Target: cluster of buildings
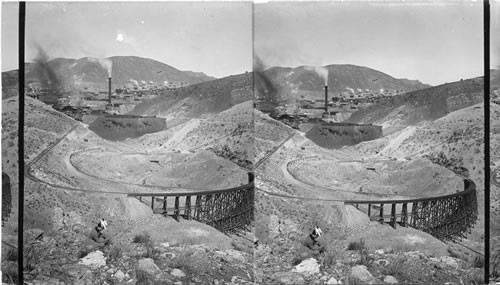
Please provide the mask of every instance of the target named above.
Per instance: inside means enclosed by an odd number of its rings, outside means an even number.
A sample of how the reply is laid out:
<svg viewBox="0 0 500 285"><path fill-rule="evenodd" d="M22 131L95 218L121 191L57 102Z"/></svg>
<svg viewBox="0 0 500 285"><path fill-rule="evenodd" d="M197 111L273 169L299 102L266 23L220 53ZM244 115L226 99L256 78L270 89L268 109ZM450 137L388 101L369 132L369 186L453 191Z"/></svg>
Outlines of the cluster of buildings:
<svg viewBox="0 0 500 285"><path fill-rule="evenodd" d="M26 95L40 100L47 104L51 105L56 109L78 120L82 120L83 115L104 113L115 114L124 114L129 112L137 105L146 100L154 99L167 91L171 91L179 88L189 86L188 82L167 82L159 83L132 80L131 82L112 90L97 90L103 88L85 87L73 88L69 87L43 88L35 83L28 84L25 88Z"/></svg>

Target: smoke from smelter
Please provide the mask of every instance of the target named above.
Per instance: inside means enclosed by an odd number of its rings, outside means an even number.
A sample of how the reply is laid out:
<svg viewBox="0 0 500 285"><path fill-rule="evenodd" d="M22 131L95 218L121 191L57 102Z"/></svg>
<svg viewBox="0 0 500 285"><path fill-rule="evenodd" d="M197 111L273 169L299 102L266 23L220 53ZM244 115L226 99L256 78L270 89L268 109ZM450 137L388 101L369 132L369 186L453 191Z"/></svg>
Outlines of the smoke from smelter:
<svg viewBox="0 0 500 285"><path fill-rule="evenodd" d="M35 65L34 66L34 74L36 74L37 79L40 83L41 87L44 88L56 89L61 86L62 80L58 77L56 73L50 65L49 62L49 58L47 54L43 48L37 45L37 55L34 60Z"/></svg>
<svg viewBox="0 0 500 285"><path fill-rule="evenodd" d="M272 112L279 104L278 92L279 90L278 86L272 82L272 79L268 77L265 73L265 66L261 59L257 55L254 60L254 67L253 67L255 79L254 86L256 98L257 106L258 109L264 112Z"/></svg>

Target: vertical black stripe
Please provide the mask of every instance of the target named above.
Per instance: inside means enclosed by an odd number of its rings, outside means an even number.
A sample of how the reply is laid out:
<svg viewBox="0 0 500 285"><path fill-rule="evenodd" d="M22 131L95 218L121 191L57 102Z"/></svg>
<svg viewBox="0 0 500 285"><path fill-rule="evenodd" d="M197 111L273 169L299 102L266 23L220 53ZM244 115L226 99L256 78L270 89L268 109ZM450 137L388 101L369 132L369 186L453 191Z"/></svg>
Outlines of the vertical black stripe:
<svg viewBox="0 0 500 285"><path fill-rule="evenodd" d="M488 283L489 278L490 244L490 182L490 124L489 126L490 118L490 40L490 10L489 1L485 0L483 3L484 35L484 119L485 123L484 134L484 152L485 168L484 191L484 195L485 233L485 267L484 269L485 283Z"/></svg>
<svg viewBox="0 0 500 285"><path fill-rule="evenodd" d="M24 205L24 109L25 101L24 90L25 80L24 76L25 72L24 60L25 56L24 52L25 34L25 15L26 11L25 6L25 2L19 2L19 18L18 59L19 68L18 81L19 94L18 95L19 108L18 113L18 169L19 167L18 176L18 233L18 284L23 284L23 227Z"/></svg>

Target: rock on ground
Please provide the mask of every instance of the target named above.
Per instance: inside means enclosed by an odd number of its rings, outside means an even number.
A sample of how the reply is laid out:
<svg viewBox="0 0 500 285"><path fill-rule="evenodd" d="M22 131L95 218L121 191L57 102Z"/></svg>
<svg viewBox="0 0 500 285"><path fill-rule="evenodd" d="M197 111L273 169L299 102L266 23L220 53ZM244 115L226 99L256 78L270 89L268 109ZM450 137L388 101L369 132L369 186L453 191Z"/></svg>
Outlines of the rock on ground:
<svg viewBox="0 0 500 285"><path fill-rule="evenodd" d="M388 276L385 276L384 281L385 283L392 284L397 284L399 283L397 279L394 277L390 275L386 275Z"/></svg>
<svg viewBox="0 0 500 285"><path fill-rule="evenodd" d="M182 270L175 268L177 269L173 269L170 274L173 276L181 278L181 277L185 277L186 275Z"/></svg>
<svg viewBox="0 0 500 285"><path fill-rule="evenodd" d="M136 266L136 271L141 271L154 276L155 275L159 273L161 271L158 266L154 263L153 259L149 258L144 258L140 260Z"/></svg>
<svg viewBox="0 0 500 285"><path fill-rule="evenodd" d="M299 274L295 272L279 272L274 274L273 279L278 283L276 284L285 285L305 285L306 283L303 277Z"/></svg>
<svg viewBox="0 0 500 285"><path fill-rule="evenodd" d="M308 276L316 274L320 272L320 266L317 261L317 260L313 258L310 258L303 261L299 264L292 270L295 272L300 273L306 276Z"/></svg>
<svg viewBox="0 0 500 285"><path fill-rule="evenodd" d="M349 277L349 284L380 284L381 282L376 278L368 271L366 266L362 265L359 265L352 268Z"/></svg>
<svg viewBox="0 0 500 285"><path fill-rule="evenodd" d="M103 252L102 252L98 250L97 251L89 253L89 254L80 260L79 264L81 264L89 266L93 268L99 268L105 265L106 265L106 259L104 256Z"/></svg>

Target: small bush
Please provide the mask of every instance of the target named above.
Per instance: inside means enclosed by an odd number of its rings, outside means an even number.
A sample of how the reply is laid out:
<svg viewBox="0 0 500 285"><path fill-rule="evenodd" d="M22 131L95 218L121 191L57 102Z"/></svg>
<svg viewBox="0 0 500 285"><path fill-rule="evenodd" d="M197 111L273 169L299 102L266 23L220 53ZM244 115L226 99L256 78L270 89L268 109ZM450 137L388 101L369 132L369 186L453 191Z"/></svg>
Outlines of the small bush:
<svg viewBox="0 0 500 285"><path fill-rule="evenodd" d="M473 265L473 267L480 268L484 268L485 265L485 261L484 257L480 255L476 255L472 263Z"/></svg>
<svg viewBox="0 0 500 285"><path fill-rule="evenodd" d="M336 264L336 258L338 255L337 251L330 247L327 247L325 251L321 254L320 259L321 265L324 267L332 266Z"/></svg>
<svg viewBox="0 0 500 285"><path fill-rule="evenodd" d="M360 239L359 242L355 241L351 242L348 246L348 250L354 250L358 252L360 258L357 262L357 264L364 265L368 267L371 264L372 260L368 253L368 250L363 239Z"/></svg>
<svg viewBox="0 0 500 285"><path fill-rule="evenodd" d="M350 250L354 250L358 251L364 248L365 247L365 243L363 239L360 239L358 243L358 241L354 241L350 242L347 249Z"/></svg>
<svg viewBox="0 0 500 285"><path fill-rule="evenodd" d="M144 244L146 248L146 252L143 255L143 257L147 258L151 258L155 260L158 258L160 253L158 249L155 248L155 246L154 241L153 241L150 239L148 239Z"/></svg>
<svg viewBox="0 0 500 285"><path fill-rule="evenodd" d="M151 240L151 238L149 234L147 233L143 233L145 234L139 234L133 237L133 243L140 243L144 244Z"/></svg>
<svg viewBox="0 0 500 285"><path fill-rule="evenodd" d="M81 249L78 254L78 258L80 258L80 259L85 257L86 256L91 252L90 250L85 248L86 249Z"/></svg>
<svg viewBox="0 0 500 285"><path fill-rule="evenodd" d="M150 285L154 285L154 280L153 276L152 276L146 272L139 270L138 272L137 269L135 273L137 281L136 285L137 284Z"/></svg>
<svg viewBox="0 0 500 285"><path fill-rule="evenodd" d="M406 268L404 263L405 259L401 257L397 257L397 258L393 260L382 268L382 273L385 275L390 275L394 277L399 280L404 280L402 279L408 278L405 275L408 270Z"/></svg>
<svg viewBox="0 0 500 285"><path fill-rule="evenodd" d="M184 251L180 253L173 259L170 262L169 266L173 268L177 268L182 270L185 271L195 271L199 269L196 266L195 261L193 258L193 253Z"/></svg>
<svg viewBox="0 0 500 285"><path fill-rule="evenodd" d="M115 245L111 247L107 255L107 259L110 263L111 262L115 261L122 257L122 250L121 246L117 245Z"/></svg>
<svg viewBox="0 0 500 285"><path fill-rule="evenodd" d="M18 258L18 253L17 249L12 249L8 251L6 258L7 261L12 261L17 262Z"/></svg>

